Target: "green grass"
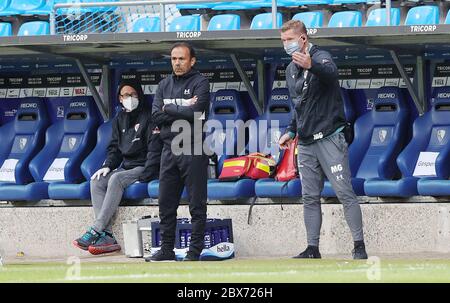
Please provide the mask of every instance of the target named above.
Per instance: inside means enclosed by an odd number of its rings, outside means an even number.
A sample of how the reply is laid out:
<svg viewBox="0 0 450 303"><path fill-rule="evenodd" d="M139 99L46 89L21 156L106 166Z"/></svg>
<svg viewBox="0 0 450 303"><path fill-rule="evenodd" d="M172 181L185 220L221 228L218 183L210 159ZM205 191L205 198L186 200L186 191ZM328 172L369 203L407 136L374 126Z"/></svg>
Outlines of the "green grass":
<svg viewBox="0 0 450 303"><path fill-rule="evenodd" d="M369 264L364 261L342 260L305 260L283 259L236 259L219 262L190 262L156 263L135 262L119 263L94 263L81 261L80 274L79 280L66 280L66 273L73 271L71 266L63 263L45 263L11 264L0 267L0 282L204 282L321 282L450 282L450 260L380 260L380 280L369 280L368 276L376 277L376 265Z"/></svg>

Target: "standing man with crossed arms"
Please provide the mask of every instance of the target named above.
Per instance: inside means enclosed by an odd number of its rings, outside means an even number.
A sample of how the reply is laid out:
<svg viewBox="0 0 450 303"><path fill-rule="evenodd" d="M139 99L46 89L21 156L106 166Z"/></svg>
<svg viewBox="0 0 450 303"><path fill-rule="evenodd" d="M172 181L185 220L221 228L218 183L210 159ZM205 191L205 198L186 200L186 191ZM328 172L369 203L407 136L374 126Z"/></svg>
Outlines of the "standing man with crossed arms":
<svg viewBox="0 0 450 303"><path fill-rule="evenodd" d="M186 42L174 43L171 49L171 60L173 73L159 83L152 108L152 117L154 121L160 128L160 136L164 143L161 159L159 191L159 212L161 220L160 224L162 243L161 249L153 255L147 258L146 261L175 261L174 249L177 211L184 186L186 186L189 198L189 209L192 219L192 230L190 246L186 256L183 261L198 261L204 245L204 237L206 224L207 178L208 157L203 150L204 133L194 134L194 123L200 123L202 128L208 117L210 103L209 82L199 71L193 68L196 62L195 50ZM179 133L175 129L183 124L189 125L188 136L192 139L182 142L183 148L181 153L175 151L178 147L175 138Z"/></svg>

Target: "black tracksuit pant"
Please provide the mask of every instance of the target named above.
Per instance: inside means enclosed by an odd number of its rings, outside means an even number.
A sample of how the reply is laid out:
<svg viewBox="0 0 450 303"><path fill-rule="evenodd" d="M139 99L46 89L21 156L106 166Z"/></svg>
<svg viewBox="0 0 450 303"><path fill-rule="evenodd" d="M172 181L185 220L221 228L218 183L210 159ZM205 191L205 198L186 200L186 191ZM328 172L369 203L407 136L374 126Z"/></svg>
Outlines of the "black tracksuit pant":
<svg viewBox="0 0 450 303"><path fill-rule="evenodd" d="M189 251L197 255L201 254L204 244L204 238L207 212L207 177L208 157L205 155L173 155L170 145L165 144L162 153L161 158L159 192L159 204L160 226L162 241L162 250L166 250L173 251L175 240L177 210L184 187L186 185L189 198L189 210L191 215L192 231Z"/></svg>

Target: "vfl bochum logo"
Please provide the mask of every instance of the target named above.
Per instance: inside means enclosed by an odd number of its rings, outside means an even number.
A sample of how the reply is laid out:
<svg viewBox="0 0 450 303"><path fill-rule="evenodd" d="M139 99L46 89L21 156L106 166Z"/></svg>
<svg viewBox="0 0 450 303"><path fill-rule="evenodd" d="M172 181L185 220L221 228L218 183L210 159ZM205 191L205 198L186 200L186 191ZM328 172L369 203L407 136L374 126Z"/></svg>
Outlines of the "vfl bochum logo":
<svg viewBox="0 0 450 303"><path fill-rule="evenodd" d="M379 134L378 132L380 142L383 143L385 140L387 135L387 131L384 129L383 129L379 131Z"/></svg>
<svg viewBox="0 0 450 303"><path fill-rule="evenodd" d="M19 143L19 147L22 151L24 149L27 143L27 138L20 138Z"/></svg>
<svg viewBox="0 0 450 303"><path fill-rule="evenodd" d="M442 129L441 129L437 131L437 136L439 143L442 143L443 139L444 139L446 134L446 130Z"/></svg>
<svg viewBox="0 0 450 303"><path fill-rule="evenodd" d="M77 140L75 137L71 137L73 138L69 138L69 149L71 149L71 150L75 147Z"/></svg>

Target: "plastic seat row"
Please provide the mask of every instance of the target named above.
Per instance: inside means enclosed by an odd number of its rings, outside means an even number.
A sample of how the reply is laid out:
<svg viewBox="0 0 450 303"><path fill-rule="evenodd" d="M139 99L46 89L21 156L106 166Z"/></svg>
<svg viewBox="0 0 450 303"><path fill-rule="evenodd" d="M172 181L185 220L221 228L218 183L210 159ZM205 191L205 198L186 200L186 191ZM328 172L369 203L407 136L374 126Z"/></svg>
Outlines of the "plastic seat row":
<svg viewBox="0 0 450 303"><path fill-rule="evenodd" d="M293 106L288 90L284 88L279 88L272 91L271 97L266 106L265 112L259 117L255 118L255 129L249 129L253 135L249 136L249 141L245 152L260 152L273 155L277 162L282 154L278 146L278 140L285 130L292 118ZM210 179L208 185L208 198L218 200L235 200L257 196L258 184L264 182L260 187L263 191L269 194L276 192L278 194L282 187L284 193L288 196L300 196L301 189L300 183L298 179L291 181L286 185L282 182L276 182L273 180L260 180L242 179L235 182L221 182L216 179ZM241 119L245 116L240 100L235 98L232 90L224 90L228 97L226 101L218 101L214 102L211 110L211 115L217 120L226 126L226 120L236 121ZM355 112L349 98L348 93L345 89L342 89L342 95L344 102L344 107L347 120L352 122L355 118ZM242 151L236 147L235 137L227 136L227 140L226 144L227 148L235 148L236 153ZM224 107L229 107L233 108L228 115L221 114ZM219 161L219 173L222 164ZM226 130L229 132L234 130ZM216 150L216 153L221 152Z"/></svg>
<svg viewBox="0 0 450 303"><path fill-rule="evenodd" d="M251 0L249 1L240 1L224 3L218 3L210 2L212 3L190 4L178 4L177 7L180 10L185 10L208 9L221 11L242 10L247 10L265 8L269 8L273 5L271 0ZM371 4L376 3L380 3L380 0L277 0L277 7L297 7L307 5L332 5L353 4L366 3Z"/></svg>
<svg viewBox="0 0 450 303"><path fill-rule="evenodd" d="M34 21L30 22L23 23L19 29L18 36L27 36L46 35L50 35L50 26L48 22L44 21ZM5 37L13 35L12 28L12 24L5 22L0 22L0 37Z"/></svg>
<svg viewBox="0 0 450 303"><path fill-rule="evenodd" d="M4 17L21 15L25 16L34 15L42 15L46 16L50 15L52 9L55 4L74 3L72 4L94 2L98 3L105 2L116 2L119 0L3 0L0 4L0 17ZM58 11L58 13L68 14L69 13L94 13L106 10L111 10L115 8L108 7L110 8L102 7L92 7L78 8L75 7L67 9L61 9L61 12Z"/></svg>
<svg viewBox="0 0 450 303"><path fill-rule="evenodd" d="M97 129L99 122L92 99L77 97L71 102L64 119L48 127L49 121L43 102L39 99L24 99L20 105L14 121L0 127L0 134L3 143L0 147L0 200L79 199L89 199L89 177L103 164L111 131L111 122L106 122ZM407 197L414 195L450 195L450 138L450 87L435 88L432 109L414 122L412 138L406 146L409 110L399 89L394 87L386 87L379 90L374 103L374 109L358 118L355 123L355 138L349 149L352 183L355 191L358 195ZM249 137L247 152L257 151L279 155L277 143L279 137L291 119L292 105L286 89L275 89L263 115L256 119L257 134ZM287 182L278 182L272 179L255 180L245 179L234 182L219 182L216 178L208 181L208 199L235 200L252 197L299 197L301 193L301 182L298 178ZM221 90L216 93L216 99L211 106L211 118L226 126L226 120L245 120L246 113L238 93L233 90ZM226 136L222 135L225 128L208 129L214 138L222 139L223 146L210 146L220 156L240 153L235 137L227 135L235 129L225 129ZM158 180L148 183L136 183L127 188L124 196L129 199L158 198ZM322 196L336 196L327 180ZM346 116L351 115L353 111L347 111ZM267 125L259 126L267 120ZM279 125L271 125L276 120ZM343 89L344 100L346 95ZM188 193L183 194L185 199Z"/></svg>
<svg viewBox="0 0 450 303"><path fill-rule="evenodd" d="M450 87L436 88L433 94L432 107L430 111L416 119L413 126L412 139L407 143L409 110L400 89L393 87L380 88L374 103L374 109L358 118L354 124L355 138L349 149L349 154L353 188L357 194L378 197L392 196L397 197L409 197L415 195L450 196L450 138ZM301 196L301 182L299 178L286 182L278 182L273 179L251 180L240 180L236 182L223 182L213 181L208 184L208 195L210 199L231 200L256 196L275 198L297 197ZM340 196L331 187L330 182L326 181L322 193L325 197Z"/></svg>
<svg viewBox="0 0 450 303"><path fill-rule="evenodd" d="M410 9L405 21L405 25L420 25L439 24L439 10L437 6L419 6ZM334 13L331 17L328 23L328 27L362 27L362 13L358 11L343 11ZM213 15L208 25L207 30L236 30L240 29L240 16L236 14ZM175 18L169 27L169 31L200 31L200 15L192 15L190 16L183 16ZM324 26L324 15L322 11L299 12L292 18L304 22L307 28L319 28ZM158 17L148 17L137 20L134 24L133 29L134 32L156 32L160 31L160 21ZM384 8L371 10L367 18L366 26L387 26L386 9ZM272 29L272 17L271 13L263 13L255 16L251 21L250 29ZM391 18L390 25L395 26L400 25L400 8L391 8ZM277 12L277 27L280 28L282 24L282 14ZM448 14L444 24L450 24L450 14Z"/></svg>

